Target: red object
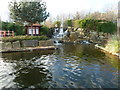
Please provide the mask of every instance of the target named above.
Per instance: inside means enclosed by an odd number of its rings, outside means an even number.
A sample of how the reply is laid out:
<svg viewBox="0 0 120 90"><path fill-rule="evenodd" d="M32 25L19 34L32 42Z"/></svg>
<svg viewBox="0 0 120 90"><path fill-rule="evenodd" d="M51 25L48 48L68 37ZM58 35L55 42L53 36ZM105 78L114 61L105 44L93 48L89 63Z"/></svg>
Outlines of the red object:
<svg viewBox="0 0 120 90"><path fill-rule="evenodd" d="M12 31L12 36L14 36L14 31Z"/></svg>
<svg viewBox="0 0 120 90"><path fill-rule="evenodd" d="M4 31L4 38L6 35L6 31Z"/></svg>
<svg viewBox="0 0 120 90"><path fill-rule="evenodd" d="M5 37L14 36L14 31L8 31L10 30L6 31L0 31L0 37Z"/></svg>

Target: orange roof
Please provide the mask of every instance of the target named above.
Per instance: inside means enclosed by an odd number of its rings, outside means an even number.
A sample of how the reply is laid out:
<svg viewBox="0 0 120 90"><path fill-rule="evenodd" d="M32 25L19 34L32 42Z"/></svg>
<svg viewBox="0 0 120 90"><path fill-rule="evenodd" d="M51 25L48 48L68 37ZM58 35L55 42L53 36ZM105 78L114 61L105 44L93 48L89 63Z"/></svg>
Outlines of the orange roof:
<svg viewBox="0 0 120 90"><path fill-rule="evenodd" d="M33 26L40 26L40 24L33 24Z"/></svg>

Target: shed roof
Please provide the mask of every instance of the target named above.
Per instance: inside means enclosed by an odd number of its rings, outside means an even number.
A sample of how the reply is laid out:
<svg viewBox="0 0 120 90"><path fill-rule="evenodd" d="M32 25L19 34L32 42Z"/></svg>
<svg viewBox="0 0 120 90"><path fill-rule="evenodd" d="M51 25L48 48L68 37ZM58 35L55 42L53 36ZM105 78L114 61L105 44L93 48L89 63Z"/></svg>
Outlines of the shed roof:
<svg viewBox="0 0 120 90"><path fill-rule="evenodd" d="M40 24L34 24L31 26L40 26Z"/></svg>
<svg viewBox="0 0 120 90"><path fill-rule="evenodd" d="M32 26L41 26L40 24L33 24ZM28 27L32 27L30 26L32 25L25 25Z"/></svg>

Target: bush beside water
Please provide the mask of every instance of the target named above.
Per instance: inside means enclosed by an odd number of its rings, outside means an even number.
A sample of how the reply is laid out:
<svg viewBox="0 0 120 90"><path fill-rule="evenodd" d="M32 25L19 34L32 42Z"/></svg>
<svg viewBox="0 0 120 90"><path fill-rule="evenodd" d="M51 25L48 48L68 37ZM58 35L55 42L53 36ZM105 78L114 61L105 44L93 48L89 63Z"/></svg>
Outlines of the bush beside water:
<svg viewBox="0 0 120 90"><path fill-rule="evenodd" d="M42 35L46 36L50 38L52 38L54 32L54 28L48 28L47 26L43 25L42 25L40 29L40 35Z"/></svg>
<svg viewBox="0 0 120 90"><path fill-rule="evenodd" d="M119 44L120 44L117 38L117 36L113 35L108 41L105 47L106 50L112 53L118 53L120 48Z"/></svg>

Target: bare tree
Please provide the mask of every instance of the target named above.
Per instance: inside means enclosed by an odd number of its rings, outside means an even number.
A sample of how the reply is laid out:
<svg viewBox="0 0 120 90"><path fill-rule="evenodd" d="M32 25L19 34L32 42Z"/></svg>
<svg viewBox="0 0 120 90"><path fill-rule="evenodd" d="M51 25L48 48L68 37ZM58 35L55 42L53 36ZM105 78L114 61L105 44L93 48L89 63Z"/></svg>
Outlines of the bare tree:
<svg viewBox="0 0 120 90"><path fill-rule="evenodd" d="M84 19L85 17L85 11L80 11L82 12L77 11L73 16L73 20Z"/></svg>
<svg viewBox="0 0 120 90"><path fill-rule="evenodd" d="M104 13L102 13L102 17L106 19L105 20L109 21L113 21L113 22L117 20L118 7L116 6L118 6L117 3L115 4L111 4L105 5L104 10L103 8Z"/></svg>
<svg viewBox="0 0 120 90"><path fill-rule="evenodd" d="M101 13L98 11L95 12L90 14L90 17L93 19L101 19Z"/></svg>
<svg viewBox="0 0 120 90"><path fill-rule="evenodd" d="M44 22L45 25L50 28L53 27L53 22L52 18L50 18Z"/></svg>

